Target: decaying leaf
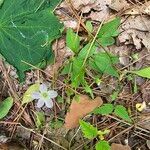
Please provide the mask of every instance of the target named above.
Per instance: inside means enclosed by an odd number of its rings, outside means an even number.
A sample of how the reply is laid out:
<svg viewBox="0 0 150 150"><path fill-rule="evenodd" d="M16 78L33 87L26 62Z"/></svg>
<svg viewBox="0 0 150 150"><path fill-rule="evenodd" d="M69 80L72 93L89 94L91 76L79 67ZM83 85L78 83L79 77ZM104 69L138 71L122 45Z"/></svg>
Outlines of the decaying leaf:
<svg viewBox="0 0 150 150"><path fill-rule="evenodd" d="M114 10L119 11L123 9L128 7L129 5L126 0L112 0L110 5L109 6L110 8Z"/></svg>
<svg viewBox="0 0 150 150"><path fill-rule="evenodd" d="M150 1L147 1L147 2L139 6L140 5L137 5L133 8L131 10L127 10L126 13L127 14L135 15L142 14L150 15Z"/></svg>
<svg viewBox="0 0 150 150"><path fill-rule="evenodd" d="M80 10L84 13L89 13L90 11L90 13L89 17L93 20L99 21L103 21L102 20L107 18L109 14L109 7L107 7L111 4L111 0L95 0L97 1L91 0L72 0L72 3L75 9Z"/></svg>
<svg viewBox="0 0 150 150"><path fill-rule="evenodd" d="M71 129L77 127L79 124L79 119L83 118L85 116L96 108L102 105L103 103L102 99L99 97L98 97L93 100L91 100L88 96L84 95L80 95L79 101L76 101L74 98L71 104L70 109L67 114L65 120L65 126L67 129Z"/></svg>
<svg viewBox="0 0 150 150"><path fill-rule="evenodd" d="M128 18L122 25L123 32L119 35L118 40L119 38L120 43L130 44L134 44L136 47L136 49L141 49L143 44L147 49L150 49L150 32L149 34L150 27L149 29L150 25L150 21L148 17L144 16L144 17L139 16L135 17L132 16Z"/></svg>
<svg viewBox="0 0 150 150"><path fill-rule="evenodd" d="M131 148L127 145L125 145L113 143L111 146L111 150L131 150Z"/></svg>

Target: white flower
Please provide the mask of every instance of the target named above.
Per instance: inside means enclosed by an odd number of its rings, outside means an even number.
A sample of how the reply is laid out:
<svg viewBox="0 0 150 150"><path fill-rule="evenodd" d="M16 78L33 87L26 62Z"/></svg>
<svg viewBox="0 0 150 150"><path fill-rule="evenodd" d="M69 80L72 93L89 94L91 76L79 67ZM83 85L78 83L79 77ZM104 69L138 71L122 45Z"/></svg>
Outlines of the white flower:
<svg viewBox="0 0 150 150"><path fill-rule="evenodd" d="M52 90L48 90L48 86L47 88L46 84L41 84L39 88L39 92L35 92L32 94L32 98L38 100L37 105L38 109L39 108L43 107L44 103L48 108L52 108L53 107L53 103L52 99L56 97L57 97L58 93L56 91Z"/></svg>

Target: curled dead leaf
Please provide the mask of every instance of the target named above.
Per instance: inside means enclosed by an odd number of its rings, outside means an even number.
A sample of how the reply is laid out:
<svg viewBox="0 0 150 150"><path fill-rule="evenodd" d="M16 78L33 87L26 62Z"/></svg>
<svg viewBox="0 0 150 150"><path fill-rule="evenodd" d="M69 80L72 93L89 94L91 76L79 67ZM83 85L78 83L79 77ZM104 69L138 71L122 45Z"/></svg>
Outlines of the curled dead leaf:
<svg viewBox="0 0 150 150"><path fill-rule="evenodd" d="M111 150L131 150L131 148L127 145L125 145L113 143L111 146Z"/></svg>
<svg viewBox="0 0 150 150"><path fill-rule="evenodd" d="M65 128L70 129L77 127L79 124L79 119L83 118L85 116L89 113L93 111L96 108L102 105L103 103L102 99L99 97L98 97L93 100L88 97L89 96L84 95L80 95L79 101L76 101L74 98L73 100L70 107L69 111L66 116L65 121Z"/></svg>

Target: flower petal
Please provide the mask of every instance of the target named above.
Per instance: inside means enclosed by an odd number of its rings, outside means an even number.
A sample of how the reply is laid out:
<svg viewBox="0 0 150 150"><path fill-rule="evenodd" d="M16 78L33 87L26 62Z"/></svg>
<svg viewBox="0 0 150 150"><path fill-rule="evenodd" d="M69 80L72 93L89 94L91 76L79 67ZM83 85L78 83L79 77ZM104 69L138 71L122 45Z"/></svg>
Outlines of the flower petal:
<svg viewBox="0 0 150 150"><path fill-rule="evenodd" d="M45 101L45 105L49 108L52 108L53 106L53 102L50 98L50 100Z"/></svg>
<svg viewBox="0 0 150 150"><path fill-rule="evenodd" d="M49 98L53 98L57 97L58 93L56 92L57 91L52 90L48 91Z"/></svg>
<svg viewBox="0 0 150 150"><path fill-rule="evenodd" d="M47 92L48 88L46 84L42 83L44 84L41 84L39 89L41 93L46 92Z"/></svg>
<svg viewBox="0 0 150 150"><path fill-rule="evenodd" d="M44 105L44 101L41 99L39 99L37 103L37 107L40 108Z"/></svg>
<svg viewBox="0 0 150 150"><path fill-rule="evenodd" d="M33 99L40 99L40 93L38 92L33 92L31 96Z"/></svg>

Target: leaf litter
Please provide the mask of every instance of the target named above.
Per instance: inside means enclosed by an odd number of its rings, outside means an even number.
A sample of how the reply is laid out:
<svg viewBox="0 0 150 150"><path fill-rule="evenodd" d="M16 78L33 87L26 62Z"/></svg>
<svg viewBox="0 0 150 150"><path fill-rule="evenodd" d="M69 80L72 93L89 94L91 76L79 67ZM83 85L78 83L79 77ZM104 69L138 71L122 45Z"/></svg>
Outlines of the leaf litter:
<svg viewBox="0 0 150 150"><path fill-rule="evenodd" d="M145 142L149 140L150 122L149 114L150 110L149 103L150 103L149 96L149 79L137 76L140 70L149 67L150 63L150 41L149 28L150 24L149 20L150 10L150 3L143 1L138 2L122 0L112 0L96 1L86 0L78 1L72 0L70 5L74 12L70 8L67 1L63 2L56 8L55 12L65 27L65 32L68 28L72 28L74 32L78 32L81 38L81 43L86 43L90 36L86 34L86 32L83 27L79 26L79 23L86 23L87 20L92 22L94 35L99 24L104 20L108 22L116 15L121 17L121 23L119 27L119 36L115 38L115 43L111 46L106 47L105 50L99 48L98 51L103 52L107 51L108 52L118 56L119 60L119 63L114 65L119 73L119 80L113 77L106 75L98 76L93 80L97 81L93 83L92 78L95 77L95 72L89 70L85 77L88 81L89 87L87 85L86 90L89 91L92 87L95 99L91 99L82 87L82 86L76 89L72 89L65 79L69 78L69 74L66 76L60 76L60 70L65 66L69 59L74 57L75 54L70 51L66 45L65 36L62 36L61 38L54 42L52 48L55 55L55 63L52 65L48 65L45 70L32 70L26 73L26 82L21 86L17 80L16 71L8 65L6 69L11 78L10 79L13 85L12 87L1 71L1 80L4 80L0 86L5 89L4 87L9 87L8 92L12 94L10 91L10 86L19 95L20 99L28 88L32 85L38 82L43 83L48 82L59 91L59 99L61 96L61 101L54 101L54 108L50 109L45 108L39 109L35 108L34 102L29 103L26 107L24 104L24 109L28 117L33 120L32 127L28 122L23 119L24 115L15 122L13 123L22 123L17 125L21 128L25 127L23 131L18 131L23 133L28 131L27 127L31 128L28 137L34 132L33 140L28 144L23 144L24 147L31 145L35 147L46 149L50 148L55 149L64 149L64 148L68 149L69 145L73 149L86 147L91 148L92 142L86 143L77 128L79 124L79 119L85 119L100 130L108 128L110 129L110 133L103 137L106 141L110 139L111 149L124 149L122 150L138 149L142 146L143 150L147 150L149 145ZM115 106L122 105L126 107L126 111L122 115L122 110L116 113L121 114L122 118L117 117L113 113L109 115L94 115L90 113L97 107L101 106L103 103L113 103ZM11 113L8 114L4 121L8 122L9 127L6 127L5 124L0 124L0 134L5 134L5 132L12 132L14 125L9 125L9 122L15 120L18 116L16 104L13 105L15 106L11 108ZM45 122L42 129L36 129L36 113L40 111L45 114ZM129 128L133 126L125 120L121 120L127 112L134 120L136 125L135 128ZM136 104L142 104L145 101L146 109L137 113ZM58 130L46 125L53 122L55 123L60 122L61 126ZM73 99L74 93L82 94L80 99ZM7 97L9 95L2 92L0 94L1 100ZM18 33L21 38L24 38L24 33L18 29ZM105 143L109 149L108 142L98 142L98 147ZM16 22L12 21L11 24L16 30ZM40 146L40 137L45 137ZM137 75L128 73L131 72L137 71ZM25 136L20 136L20 138L28 140ZM118 93L112 100L113 93ZM82 14L80 22L79 20L80 14ZM42 32L45 36L46 37L47 33ZM149 76L149 71L145 76ZM48 140L54 140L54 143ZM127 139L129 143L125 143ZM78 17L74 14L77 13ZM103 101L99 98L102 97ZM123 144L129 144L129 146ZM21 102L19 101L21 107Z"/></svg>
<svg viewBox="0 0 150 150"><path fill-rule="evenodd" d="M78 100L77 100L74 98L71 104L67 114L65 118L65 126L67 129L71 129L77 127L79 124L79 120L86 116L87 115L91 112L97 107L101 106L103 102L101 98L99 97L98 97L93 100L91 100L88 96L84 95L80 95Z"/></svg>

